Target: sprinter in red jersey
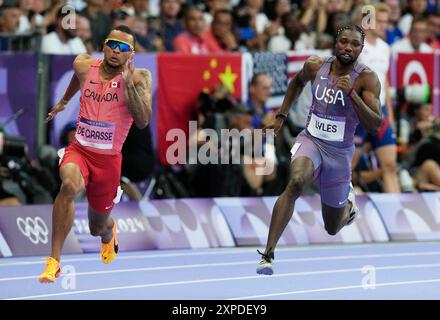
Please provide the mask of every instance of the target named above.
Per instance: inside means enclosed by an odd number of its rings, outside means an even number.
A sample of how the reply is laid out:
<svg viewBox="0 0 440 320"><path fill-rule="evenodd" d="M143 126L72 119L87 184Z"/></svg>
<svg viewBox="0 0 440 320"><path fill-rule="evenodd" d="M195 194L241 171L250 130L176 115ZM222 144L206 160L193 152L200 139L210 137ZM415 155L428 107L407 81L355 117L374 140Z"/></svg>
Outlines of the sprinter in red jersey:
<svg viewBox="0 0 440 320"><path fill-rule="evenodd" d="M101 237L101 258L104 263L109 263L116 257L119 247L116 237L116 226L110 214L114 204L118 202L121 194L119 186L121 171L121 149L133 121L139 129L146 127L150 120L152 112L151 103L152 89L150 72L145 69L135 69L133 63L135 40L133 32L126 26L118 26L111 31L104 43L104 59L96 59L86 54L77 56L73 64L75 73L62 99L49 113L46 122L52 120L54 116L65 108L68 102L77 91L81 89L80 108L74 141L67 147L60 163L60 175L62 183L59 193L55 200L53 208L52 248L51 255L46 261L46 268L39 278L39 282L53 282L60 274L60 256L64 241L71 229L74 219L74 196L86 188L89 205L88 211L90 231L92 235Z"/></svg>

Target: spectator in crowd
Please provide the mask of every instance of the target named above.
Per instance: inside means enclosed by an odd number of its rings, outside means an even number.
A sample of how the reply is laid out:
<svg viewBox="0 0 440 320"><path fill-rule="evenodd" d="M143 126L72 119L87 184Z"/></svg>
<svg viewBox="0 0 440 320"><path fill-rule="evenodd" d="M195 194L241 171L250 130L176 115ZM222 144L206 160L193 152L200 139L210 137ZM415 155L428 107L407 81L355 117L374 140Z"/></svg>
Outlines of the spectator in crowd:
<svg viewBox="0 0 440 320"><path fill-rule="evenodd" d="M260 128L264 126L272 119L274 119L274 113L270 111L266 104L271 96L272 92L272 78L266 73L257 73L252 76L249 88L249 98L246 104L253 113L252 126L255 128Z"/></svg>
<svg viewBox="0 0 440 320"><path fill-rule="evenodd" d="M92 33L89 20L83 16L77 15L76 18L76 30L77 28L76 34L82 41L86 47L87 53L91 53L95 51L94 50L92 40Z"/></svg>
<svg viewBox="0 0 440 320"><path fill-rule="evenodd" d="M271 3L268 9L268 14L269 13L268 17L271 21L269 25L265 31L269 36L273 36L277 34L283 33L282 26L281 17L292 10L291 4L289 0L275 0L269 3Z"/></svg>
<svg viewBox="0 0 440 320"><path fill-rule="evenodd" d="M440 50L440 15L435 13L428 13L427 19L428 21L428 42L427 40L428 45L430 45L432 49L436 50Z"/></svg>
<svg viewBox="0 0 440 320"><path fill-rule="evenodd" d="M179 13L180 13L182 4L180 0L160 0L160 17L159 30L157 30L157 34L161 35L163 40L166 51L174 51L173 43L175 38L185 30L182 23L178 17Z"/></svg>
<svg viewBox="0 0 440 320"><path fill-rule="evenodd" d="M60 9L57 16L56 25L55 30L47 34L43 37L41 47L41 51L46 54L69 54L73 55L77 54L86 53L87 49L82 41L76 34L76 29L67 29L63 27L63 18L69 13L62 13L62 10Z"/></svg>
<svg viewBox="0 0 440 320"><path fill-rule="evenodd" d="M268 35L262 33L258 33L256 27L256 22L257 16L256 11L248 6L244 2L239 6L234 9L235 21L237 27L238 33L239 44L242 51L259 51L264 50L267 41Z"/></svg>
<svg viewBox="0 0 440 320"><path fill-rule="evenodd" d="M298 19L294 11L284 14L281 19L282 28L283 32L275 35L270 38L268 45L268 51L282 53L290 50L297 49L296 44L299 39L303 34L302 30L304 29L303 26ZM310 49L314 48L314 44L312 48L307 46L304 41L297 47L303 47L300 49Z"/></svg>
<svg viewBox="0 0 440 320"><path fill-rule="evenodd" d="M239 49L237 38L236 38L234 22L232 13L226 9L222 9L214 12L214 19L211 26L211 30L207 34L207 38L213 43L217 44L217 50L214 52L219 52L238 51Z"/></svg>
<svg viewBox="0 0 440 320"><path fill-rule="evenodd" d="M384 0L385 4L387 4L390 9L389 18L389 25L386 31L386 42L390 45L399 40L403 37L403 35L401 31L398 27L398 23L400 18L401 18L401 6L399 0Z"/></svg>
<svg viewBox="0 0 440 320"><path fill-rule="evenodd" d="M204 19L206 22L207 26L211 25L213 21L215 13L216 12L222 10L228 10L229 8L229 1L227 0L207 0L205 1L207 8L207 12L204 13Z"/></svg>
<svg viewBox="0 0 440 320"><path fill-rule="evenodd" d="M64 0L57 0L41 1L37 0L34 2L35 8L37 13L43 16L43 25L40 27L43 34L48 33L54 31L56 24L57 17L59 12L64 5Z"/></svg>
<svg viewBox="0 0 440 320"><path fill-rule="evenodd" d="M93 46L95 51L102 51L102 46L106 37L109 33L111 28L111 21L109 16L103 12L103 6L105 1L101 0L87 0L87 7L80 13L87 18L90 22L92 33L92 40Z"/></svg>
<svg viewBox="0 0 440 320"><path fill-rule="evenodd" d="M408 13L402 16L398 23L398 28L402 31L403 35L407 35L410 31L412 24L413 19L417 17L421 17L427 13L427 4L428 6L427 0L408 0Z"/></svg>
<svg viewBox="0 0 440 320"><path fill-rule="evenodd" d="M18 2L21 13L19 22L19 26L17 32L20 33L25 33L34 31L36 28L34 27L39 27L43 25L43 15L37 14L34 10L34 0L19 0Z"/></svg>
<svg viewBox="0 0 440 320"><path fill-rule="evenodd" d="M415 183L418 190L423 191L440 191L440 119L436 119L433 123L427 135L427 138L421 141L415 153L414 160L410 170L415 178Z"/></svg>
<svg viewBox="0 0 440 320"><path fill-rule="evenodd" d="M407 111L406 116L400 119L400 127L399 138L401 150L401 155L404 160L409 160L411 156L414 152L419 142L423 139L427 138L429 131L433 125L435 118L432 112L432 104L427 103L425 104L410 104Z"/></svg>
<svg viewBox="0 0 440 320"><path fill-rule="evenodd" d="M180 53L193 54L205 54L213 52L216 52L218 48L216 43L212 41L212 39L207 38L205 30L205 22L203 16L203 12L197 7L191 7L187 9L185 16L185 26L186 32L181 33L180 35L176 37L173 44L176 52Z"/></svg>
<svg viewBox="0 0 440 320"><path fill-rule="evenodd" d="M325 31L327 23L327 17L326 6L327 0L303 0L302 3L303 10L302 11L300 20L303 26L307 27L309 32L313 31L319 34L323 33ZM314 42L316 43L316 39Z"/></svg>
<svg viewBox="0 0 440 320"><path fill-rule="evenodd" d="M264 0L242 0L242 6L244 5L248 7L249 9L250 14L255 17L255 27L256 31L258 34L262 34L267 26L268 26L270 21L269 20L266 14L266 13L263 12Z"/></svg>
<svg viewBox="0 0 440 320"><path fill-rule="evenodd" d="M149 16L149 1L147 0L131 0L134 10L134 14L137 19L143 20L145 21Z"/></svg>
<svg viewBox="0 0 440 320"><path fill-rule="evenodd" d="M410 31L407 37L396 42L392 45L391 49L393 54L404 53L418 53L416 52L425 53L430 53L434 51L426 42L428 38L428 23L426 19L422 17L418 17L413 19Z"/></svg>
<svg viewBox="0 0 440 320"><path fill-rule="evenodd" d="M21 203L17 196L7 191L3 186L4 183L10 178L10 174L8 169L6 167L0 166L0 206L19 206L22 204Z"/></svg>
<svg viewBox="0 0 440 320"><path fill-rule="evenodd" d="M0 10L0 32L5 33L10 33L12 34L17 32L19 27L20 16L21 14L20 10L17 6L11 5L9 6L3 6Z"/></svg>

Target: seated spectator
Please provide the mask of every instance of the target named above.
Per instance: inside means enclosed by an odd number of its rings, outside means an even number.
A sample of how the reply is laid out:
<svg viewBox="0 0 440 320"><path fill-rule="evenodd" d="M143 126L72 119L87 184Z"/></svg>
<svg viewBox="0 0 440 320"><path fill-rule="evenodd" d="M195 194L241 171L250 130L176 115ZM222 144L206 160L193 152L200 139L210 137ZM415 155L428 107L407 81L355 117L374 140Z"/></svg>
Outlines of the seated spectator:
<svg viewBox="0 0 440 320"><path fill-rule="evenodd" d="M436 50L440 50L440 15L433 13L429 13L427 17L428 23L428 42L427 40L428 45L430 45L432 49Z"/></svg>
<svg viewBox="0 0 440 320"><path fill-rule="evenodd" d="M206 3L207 8L207 12L204 13L204 19L209 27L211 25L214 19L214 16L217 11L224 10L228 10L229 8L229 1L227 0L207 0Z"/></svg>
<svg viewBox="0 0 440 320"><path fill-rule="evenodd" d="M411 28L407 37L396 42L391 46L391 50L393 54L404 53L430 53L434 51L426 42L428 38L428 23L425 18L418 17L420 18L414 18L411 25Z"/></svg>
<svg viewBox="0 0 440 320"><path fill-rule="evenodd" d="M211 30L206 35L209 40L217 45L217 48L215 52L219 52L238 51L239 49L238 42L235 34L235 30L233 16L229 10L224 9L215 12L213 21L211 26Z"/></svg>
<svg viewBox="0 0 440 320"><path fill-rule="evenodd" d="M160 0L160 22L158 27L155 33L162 37L166 51L174 51L173 43L175 38L184 31L184 27L178 16L181 10L182 3L178 0Z"/></svg>
<svg viewBox="0 0 440 320"><path fill-rule="evenodd" d="M43 22L43 15L37 14L34 10L34 0L19 0L18 2L21 13L19 21L19 26L17 32L20 33L25 33L35 31L37 26L38 27L42 26Z"/></svg>
<svg viewBox="0 0 440 320"><path fill-rule="evenodd" d="M8 33L12 34L16 33L19 29L19 25L20 17L21 13L20 10L17 6L9 5L11 6L4 5L6 6L0 7L0 32L4 33Z"/></svg>
<svg viewBox="0 0 440 320"><path fill-rule="evenodd" d="M109 33L111 28L111 21L109 15L103 11L105 1L101 0L87 0L87 5L84 10L80 14L86 17L90 22L92 33L92 40L94 51L101 51L105 39ZM111 3L108 0L107 3ZM113 3L112 6L113 9Z"/></svg>
<svg viewBox="0 0 440 320"><path fill-rule="evenodd" d="M138 19L143 20L145 21L149 16L149 0L131 0L130 2L132 3L134 10L134 16Z"/></svg>
<svg viewBox="0 0 440 320"><path fill-rule="evenodd" d="M260 128L270 121L274 117L274 113L270 111L266 104L272 93L272 78L268 74L264 73L258 73L254 74L251 80L249 88L249 98L247 102L247 105L254 115L252 121L252 126L255 128Z"/></svg>
<svg viewBox="0 0 440 320"><path fill-rule="evenodd" d="M430 129L428 130L426 138L422 139L413 154L413 158L409 170L413 179L413 186L419 191L440 191L440 119L436 119Z"/></svg>
<svg viewBox="0 0 440 320"><path fill-rule="evenodd" d="M19 206L22 204L19 199L18 197L4 189L3 186L4 180L9 178L10 174L8 169L6 167L0 166L0 206Z"/></svg>
<svg viewBox="0 0 440 320"><path fill-rule="evenodd" d="M390 9L389 16L389 25L386 31L386 42L390 45L404 37L403 34L397 25L399 20L401 17L401 6L399 0L385 0L384 2L387 4Z"/></svg>
<svg viewBox="0 0 440 320"><path fill-rule="evenodd" d="M413 19L417 17L421 17L427 14L427 0L408 0L408 13L401 17L398 23L399 28L405 36L409 33L412 25Z"/></svg>
<svg viewBox="0 0 440 320"><path fill-rule="evenodd" d="M87 53L91 53L94 52L91 29L89 20L87 18L78 15L76 18L76 30L77 28L76 34L82 41L87 49Z"/></svg>
<svg viewBox="0 0 440 320"><path fill-rule="evenodd" d="M251 15L256 17L255 18L255 27L257 34L262 34L264 31L266 27L268 27L270 22L266 14L262 11L264 3L264 1L262 0L243 0L241 4L242 5L246 5L250 10Z"/></svg>
<svg viewBox="0 0 440 320"><path fill-rule="evenodd" d="M267 35L272 36L283 32L282 27L281 17L286 14L292 11L291 2L287 0L275 0L269 4L268 11L269 12L268 17L271 21L269 25L265 31Z"/></svg>
<svg viewBox="0 0 440 320"><path fill-rule="evenodd" d="M69 13L62 13L62 10L59 10L56 22L56 26L55 30L48 34L43 37L41 47L41 51L46 54L68 54L75 55L88 52L84 44L80 38L76 36L76 29L65 29L63 26L63 18Z"/></svg>
<svg viewBox="0 0 440 320"><path fill-rule="evenodd" d="M203 16L203 12L199 8L195 7L191 7L187 9L185 16L185 31L175 38L173 45L177 53L196 54L205 54L219 51L218 50L218 46L213 40L208 38L205 29L205 22Z"/></svg>
<svg viewBox="0 0 440 320"><path fill-rule="evenodd" d="M298 19L294 11L282 15L281 21L282 27L283 32L275 35L270 38L268 45L268 50L272 52L278 52L280 53L295 49L299 50L304 49L311 49L315 47L315 43L309 47L308 42L304 37L302 32L304 28ZM302 43L297 46L297 42L301 36L303 36ZM316 39L316 33L315 35L315 41Z"/></svg>

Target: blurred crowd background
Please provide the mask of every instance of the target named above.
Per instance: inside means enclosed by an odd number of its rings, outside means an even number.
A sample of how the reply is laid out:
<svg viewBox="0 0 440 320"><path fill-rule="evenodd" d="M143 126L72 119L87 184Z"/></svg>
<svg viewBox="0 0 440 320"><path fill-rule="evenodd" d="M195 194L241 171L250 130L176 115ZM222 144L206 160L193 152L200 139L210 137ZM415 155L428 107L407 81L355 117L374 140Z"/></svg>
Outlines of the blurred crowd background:
<svg viewBox="0 0 440 320"><path fill-rule="evenodd" d="M381 38L390 54L407 53L431 53L440 49L440 0L386 0L382 1L350 0L132 0L125 1L77 0L68 1L49 0L0 0L0 51L8 52L29 51L60 55L100 52L104 41L112 27L123 24L129 26L136 34L136 52L169 52L191 54L205 54L235 52L284 52L292 50L333 49L336 32L343 25L361 22L363 5L382 3L376 8L382 13L375 33L369 36ZM304 126L311 97L304 94L292 109L285 126L273 144L263 143L264 161L273 163L275 169L272 174L261 176L255 173L261 163L218 165L186 165L165 167L159 163L153 146L150 127L140 131L133 126L124 147L123 183L127 199L230 196L270 196L280 194L286 185L290 172L290 151L296 136ZM392 109L386 118L395 133L397 156L380 159L375 152L374 145L367 142L353 168L353 181L359 192L415 192L440 190L440 121L433 115L432 98L421 102L405 100L405 94L393 94ZM200 92L197 120L200 133L204 128L222 129L262 128L274 117L276 110L268 109L267 102L271 95L274 78L263 72L254 74L249 84L249 99L245 102L237 101L225 87L219 86L210 93ZM56 195L59 185L56 150L48 146L39 150L37 159L25 159L16 170L3 159L0 174L0 204L7 205L50 203ZM61 144L65 147L73 137L76 128L74 123L67 125L60 138ZM62 26L73 8L75 12L75 27L71 29ZM384 183L391 175L398 185ZM205 141L203 137L190 137L198 142ZM211 152L220 152L219 146L214 145ZM313 187L307 192L311 194L319 191ZM84 194L77 200L86 200ZM310 85L304 91L311 92Z"/></svg>

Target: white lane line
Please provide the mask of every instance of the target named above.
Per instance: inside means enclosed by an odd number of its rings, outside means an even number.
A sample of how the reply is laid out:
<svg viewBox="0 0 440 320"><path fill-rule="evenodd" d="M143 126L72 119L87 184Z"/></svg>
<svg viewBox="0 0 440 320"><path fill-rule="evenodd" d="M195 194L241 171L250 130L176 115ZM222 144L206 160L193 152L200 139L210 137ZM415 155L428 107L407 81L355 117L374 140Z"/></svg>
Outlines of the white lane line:
<svg viewBox="0 0 440 320"><path fill-rule="evenodd" d="M132 268L112 270L83 272L73 273L69 273L69 276L106 275L104 274L124 273L135 272L156 271L175 270L182 269L201 268L224 267L231 266L250 265L257 264L258 260L249 260L245 261L232 262L196 264L164 266L139 268ZM322 257L294 258L286 259L277 259L275 264L298 262L333 261L344 260L359 259L382 258L413 257L440 255L440 251L435 251L433 252L409 253L381 254L353 255ZM14 277L0 278L0 282L36 279L39 277L35 276L23 276L21 277Z"/></svg>
<svg viewBox="0 0 440 320"><path fill-rule="evenodd" d="M226 281L249 280L255 279L268 280L278 278L298 276L344 273L355 272L361 272L363 268L351 268L349 269L323 270L319 271L298 272L281 274L275 274L271 276L262 276L260 275L235 277L221 278L216 278L193 280L167 282L163 282L148 284L104 288L72 291L67 291L59 293L48 294L17 297L4 299L9 300L35 299L71 295L76 295L86 293L91 293L111 291L135 289L155 287L173 286L204 283L221 282ZM440 264L421 264L419 265L408 265L388 266L376 267L376 270L395 270L406 269L429 268L436 268L440 267Z"/></svg>
<svg viewBox="0 0 440 320"><path fill-rule="evenodd" d="M325 292L346 290L363 288L366 286L360 285L356 285L352 286L346 286L325 288L304 290L286 292L274 293L270 294L249 296L229 298L225 300L239 300L254 299L258 299L270 297L276 297L290 295L310 293L321 292ZM380 283L376 283L376 287L398 286L405 285L410 285L431 283L435 283L440 282L439 278L434 279L420 280L408 281L394 282Z"/></svg>
<svg viewBox="0 0 440 320"><path fill-rule="evenodd" d="M248 247L247 249L235 248L211 249L200 249L205 251L191 251L191 249L187 249L188 251L176 253L152 254L148 254L124 256L124 255L118 257L118 260L132 260L156 258L181 257L226 254L238 254L255 252L256 249L261 247ZM400 247L405 246L406 250L413 246L420 246L420 244L427 245L438 243L439 242L424 242L422 243L385 243L363 244L351 244L333 245L317 246L313 245L301 247L283 247L277 248L277 252L313 251L326 250L335 250L359 248L365 248ZM27 261L17 261L9 262L0 260L0 267L34 265L38 265L42 263L37 256L35 260ZM94 257L84 258L70 258L62 259L62 263L71 262L76 262L99 261L99 253L85 254L88 255L94 255Z"/></svg>

